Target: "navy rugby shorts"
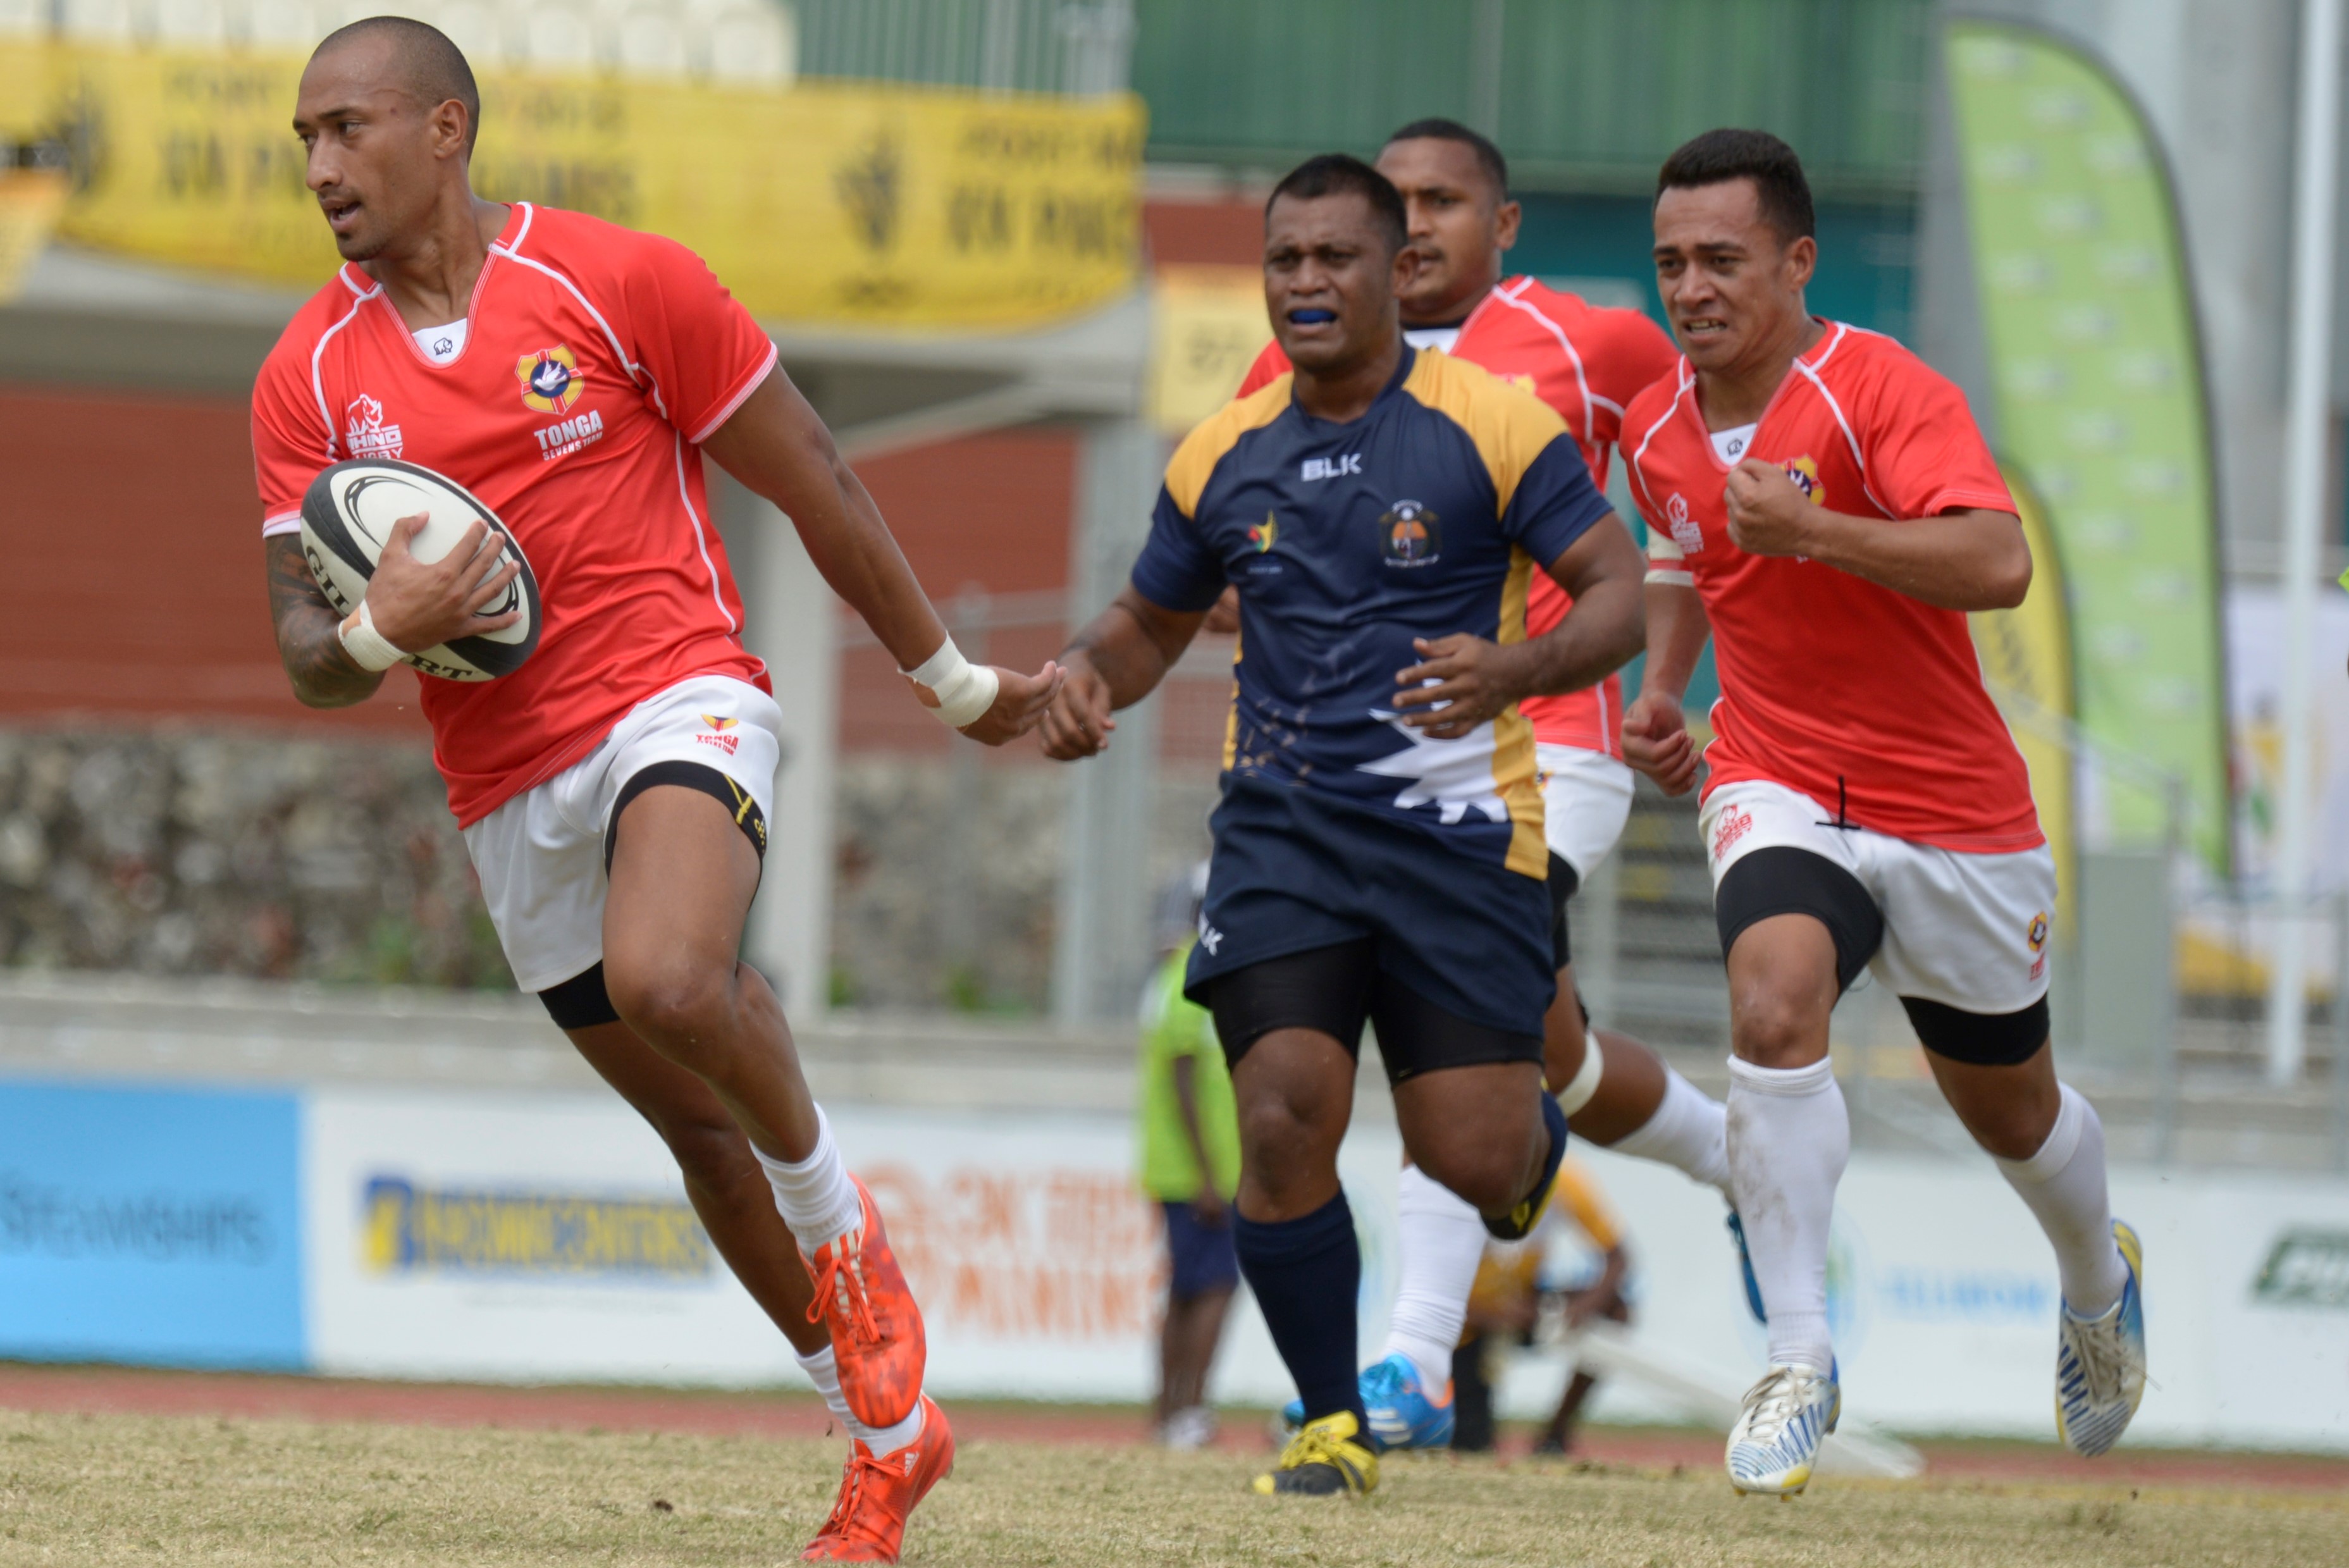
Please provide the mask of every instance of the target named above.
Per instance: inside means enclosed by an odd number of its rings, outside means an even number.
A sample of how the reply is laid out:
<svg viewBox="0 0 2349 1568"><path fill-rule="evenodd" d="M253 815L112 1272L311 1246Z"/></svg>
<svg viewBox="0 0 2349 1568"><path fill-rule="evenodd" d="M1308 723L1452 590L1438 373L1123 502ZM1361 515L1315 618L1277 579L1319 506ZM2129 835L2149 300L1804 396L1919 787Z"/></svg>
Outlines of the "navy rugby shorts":
<svg viewBox="0 0 2349 1568"><path fill-rule="evenodd" d="M1444 842L1444 828L1340 801L1308 788L1227 777L1222 801L1210 819L1214 846L1198 940L1189 961L1185 995L1206 1006L1217 979L1290 955L1369 940L1378 971L1439 1011L1495 1033L1535 1041L1535 1059L1556 988L1553 945L1554 914L1547 884Z"/></svg>

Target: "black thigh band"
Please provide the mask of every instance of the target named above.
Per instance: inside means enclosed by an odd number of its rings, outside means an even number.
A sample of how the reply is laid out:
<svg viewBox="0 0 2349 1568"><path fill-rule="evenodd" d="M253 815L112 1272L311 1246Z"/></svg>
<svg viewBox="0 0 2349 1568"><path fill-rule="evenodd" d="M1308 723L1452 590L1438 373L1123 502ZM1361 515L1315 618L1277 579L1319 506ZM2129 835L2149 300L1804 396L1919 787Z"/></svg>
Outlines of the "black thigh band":
<svg viewBox="0 0 2349 1568"><path fill-rule="evenodd" d="M1309 1029L1333 1036L1350 1054L1359 1054L1361 1032L1369 1014L1377 969L1374 939L1365 938L1262 961L1216 978L1208 983L1208 1002L1228 1064L1235 1066L1263 1034L1285 1028Z"/></svg>
<svg viewBox="0 0 2349 1568"><path fill-rule="evenodd" d="M1385 1069L1391 1085L1434 1070L1519 1061L1538 1065L1544 1061L1544 1040L1539 1034L1525 1035L1468 1019L1442 1008L1392 974L1381 973L1374 987L1371 1012Z"/></svg>
<svg viewBox="0 0 2349 1568"><path fill-rule="evenodd" d="M600 960L589 969L570 979L537 993L555 1024L565 1031L589 1028L619 1020L605 988L604 963Z"/></svg>
<svg viewBox="0 0 2349 1568"><path fill-rule="evenodd" d="M738 782L709 764L681 760L666 760L648 764L626 779L616 798L605 836L605 856L607 877L616 846L616 826L626 806L647 789L662 785L678 785L709 794L727 808L763 861L768 826L755 798Z"/></svg>
<svg viewBox="0 0 2349 1568"><path fill-rule="evenodd" d="M1808 914L1827 927L1836 945L1838 990L1848 988L1876 952L1883 938L1883 916L1857 877L1822 856L1791 846L1773 846L1753 850L1728 869L1715 891L1716 920L1724 960L1742 932L1762 919L1790 913Z"/></svg>
<svg viewBox="0 0 2349 1568"><path fill-rule="evenodd" d="M1568 910L1569 902L1578 889L1578 876L1573 866L1553 851L1547 860L1547 886L1553 916L1554 968L1562 971L1570 966L1571 959Z"/></svg>
<svg viewBox="0 0 2349 1568"><path fill-rule="evenodd" d="M2034 1055L2050 1036L2050 1007L2044 996L2021 1011L2005 1014L1983 1014L1966 1012L1938 1002L1905 996L1900 999L1922 1044L1935 1054L1968 1064L2003 1066L2019 1064Z"/></svg>

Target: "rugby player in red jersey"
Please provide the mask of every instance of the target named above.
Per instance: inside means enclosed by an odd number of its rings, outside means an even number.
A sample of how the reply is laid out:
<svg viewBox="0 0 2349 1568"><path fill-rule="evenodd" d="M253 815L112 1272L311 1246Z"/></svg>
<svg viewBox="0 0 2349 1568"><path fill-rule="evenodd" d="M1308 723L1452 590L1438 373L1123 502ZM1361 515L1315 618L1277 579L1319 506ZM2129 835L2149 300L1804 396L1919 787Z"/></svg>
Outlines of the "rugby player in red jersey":
<svg viewBox="0 0 2349 1568"><path fill-rule="evenodd" d="M785 1334L853 1439L838 1501L807 1558L895 1562L909 1509L952 1466L952 1433L923 1390L925 1334L870 1196L850 1173L802 1076L776 994L737 955L761 865L781 741L770 671L741 643L741 605L707 505L703 453L787 514L825 578L908 671L919 699L974 739L999 744L1030 729L1061 684L1056 666L1031 676L969 666L956 650L873 504L749 315L683 246L572 213L477 199L467 176L480 100L464 57L431 26L380 16L345 26L320 45L303 75L295 118L313 189L347 265L295 317L260 373L252 412L269 587L281 655L298 699L318 708L364 701L401 654L511 623L481 612L512 580L479 524L447 558L426 566L407 550L414 519L396 526L358 614L338 618L306 569L298 531L303 493L318 470L345 457L397 457L446 474L498 513L533 566L544 600L542 637L531 660L500 680L421 682L439 763L510 964L592 1064L666 1139L719 1253Z"/></svg>
<svg viewBox="0 0 2349 1568"><path fill-rule="evenodd" d="M2056 1076L2049 1045L2047 945L2057 886L2023 760L1984 687L1965 613L2020 604L2033 570L2015 506L1958 389L1890 338L1809 316L1804 296L1817 257L1810 192L1795 152L1765 132L1716 130L1683 145L1662 165L1654 211L1654 265L1683 360L1626 410L1621 434L1634 496L1651 526L1647 666L1623 731L1627 758L1675 794L1692 786L1700 762L1681 708L1687 679L1709 634L1721 677L1702 814L1731 993L1733 1042L1727 1154L1768 1325L1770 1369L1747 1395L1725 1461L1740 1491L1799 1492L1841 1403L1825 1300L1830 1218L1850 1134L1828 1053L1830 1010L1864 966L1901 998L1945 1098L2033 1212L2054 1247L2060 1274L2056 1405L2060 1434L2083 1455L2107 1450L2134 1415L2146 1378L2137 1238L2109 1216L2103 1133L2093 1107Z"/></svg>
<svg viewBox="0 0 2349 1568"><path fill-rule="evenodd" d="M1671 369L1678 358L1667 336L1641 311L1599 307L1526 275L1504 276L1504 254L1516 241L1522 209L1509 198L1506 160L1490 140L1457 121L1431 118L1398 129L1375 162L1405 198L1416 271L1398 298L1407 343L1471 361L1533 393L1562 416L1597 483L1603 490L1625 403ZM1612 673L1587 690L1521 698L1519 709L1533 726L1545 802L1557 994L1546 1021L1545 1080L1580 1137L1671 1165L1727 1193L1723 1110L1639 1043L1618 1033L1589 1030L1572 971L1566 905L1612 848L1629 815L1634 776L1620 758L1620 680ZM1388 1447L1445 1447L1453 1426L1449 1372L1487 1235L1475 1209L1413 1166L1405 1168L1399 1193L1400 1273L1389 1334L1379 1360L1361 1373L1371 1434ZM1458 636L1432 643L1410 680L1472 670L1492 645ZM1533 576L1526 629L1537 636L1560 623L1571 601L1547 575ZM1291 369L1277 340L1264 348L1239 389L1244 398Z"/></svg>

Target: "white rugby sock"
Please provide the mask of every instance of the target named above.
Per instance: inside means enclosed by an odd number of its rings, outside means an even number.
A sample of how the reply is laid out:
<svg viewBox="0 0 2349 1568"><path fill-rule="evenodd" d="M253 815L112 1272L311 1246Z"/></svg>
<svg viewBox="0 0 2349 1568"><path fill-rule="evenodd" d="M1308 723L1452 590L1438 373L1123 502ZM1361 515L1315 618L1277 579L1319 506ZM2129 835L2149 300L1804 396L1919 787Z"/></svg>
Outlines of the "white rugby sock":
<svg viewBox="0 0 2349 1568"><path fill-rule="evenodd" d="M1609 1146L1618 1152L1673 1166L1696 1181L1713 1187L1733 1200L1726 1146L1726 1110L1666 1064L1664 1096L1649 1121Z"/></svg>
<svg viewBox="0 0 2349 1568"><path fill-rule="evenodd" d="M1462 1334L1469 1294L1488 1238L1481 1217L1472 1205L1413 1165L1402 1169L1398 1199L1399 1284L1383 1355L1404 1355L1418 1369L1423 1387L1433 1396L1451 1380L1453 1352Z"/></svg>
<svg viewBox="0 0 2349 1568"><path fill-rule="evenodd" d="M823 1247L862 1227L861 1199L837 1148L827 1117L820 1106L815 1108L820 1130L816 1145L805 1161L786 1162L752 1148L769 1179L779 1210L804 1255L812 1257Z"/></svg>
<svg viewBox="0 0 2349 1568"><path fill-rule="evenodd" d="M794 1353L799 1364L823 1397L831 1414L852 1437L864 1442L876 1457L895 1451L919 1438L925 1421L919 1399L908 1417L890 1428L868 1428L854 1417L841 1389L833 1347L829 1345L812 1356Z"/></svg>
<svg viewBox="0 0 2349 1568"><path fill-rule="evenodd" d="M2064 1301L2076 1317L2099 1317L2119 1299L2127 1281L2126 1266L2113 1237L2106 1181L2105 1140L2099 1117L2090 1104L2068 1085L2059 1085L2061 1101L2055 1123L2040 1149L2027 1160L1997 1159L2000 1170L2032 1211L2055 1251Z"/></svg>
<svg viewBox="0 0 2349 1568"><path fill-rule="evenodd" d="M1770 1365L1802 1365L1824 1375L1834 1358L1826 1307L1826 1282L1835 1189L1848 1159L1850 1134L1847 1107L1833 1075L1831 1058L1807 1067L1773 1070L1733 1058L1726 1113L1726 1147L1735 1201L1768 1319Z"/></svg>

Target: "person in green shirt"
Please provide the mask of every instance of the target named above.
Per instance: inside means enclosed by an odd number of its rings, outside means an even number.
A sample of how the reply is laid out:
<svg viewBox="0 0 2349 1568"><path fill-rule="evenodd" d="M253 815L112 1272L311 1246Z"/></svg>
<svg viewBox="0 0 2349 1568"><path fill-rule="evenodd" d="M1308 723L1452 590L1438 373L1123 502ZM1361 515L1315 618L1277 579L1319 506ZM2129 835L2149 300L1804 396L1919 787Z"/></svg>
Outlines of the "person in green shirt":
<svg viewBox="0 0 2349 1568"><path fill-rule="evenodd" d="M1163 1208L1171 1267L1161 1345L1161 1384L1154 1410L1162 1441L1170 1448L1197 1449L1213 1439L1216 1422L1205 1402L1205 1386L1238 1275L1230 1209L1240 1164L1234 1096L1224 1056L1210 1012L1182 995L1191 940L1186 937L1166 958L1149 983L1142 1012L1139 1124L1142 1186Z"/></svg>

